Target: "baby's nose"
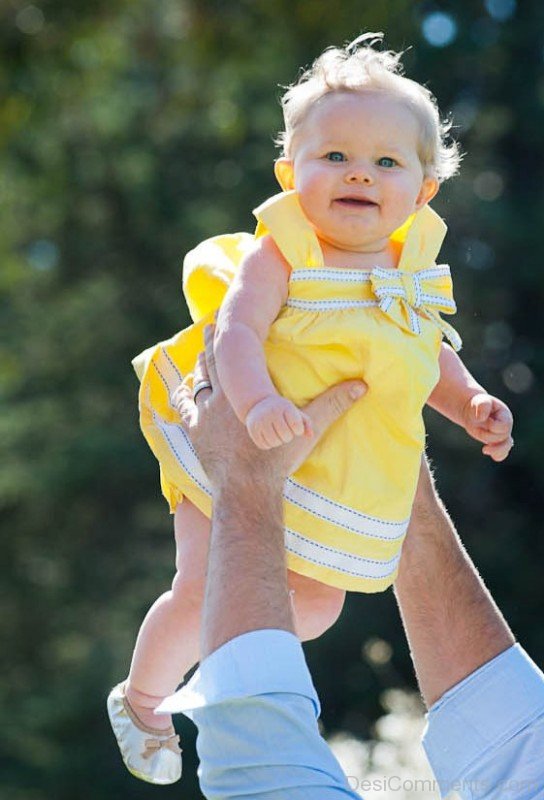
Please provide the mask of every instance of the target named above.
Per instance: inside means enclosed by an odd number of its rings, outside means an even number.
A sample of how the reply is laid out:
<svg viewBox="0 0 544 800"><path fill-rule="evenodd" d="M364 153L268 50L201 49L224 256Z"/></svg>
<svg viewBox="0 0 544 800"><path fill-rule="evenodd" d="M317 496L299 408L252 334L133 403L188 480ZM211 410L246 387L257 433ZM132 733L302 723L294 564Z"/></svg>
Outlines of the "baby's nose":
<svg viewBox="0 0 544 800"><path fill-rule="evenodd" d="M363 165L358 166L354 166L346 172L345 178L348 183L360 183L368 185L372 184L374 180L372 174L371 170Z"/></svg>

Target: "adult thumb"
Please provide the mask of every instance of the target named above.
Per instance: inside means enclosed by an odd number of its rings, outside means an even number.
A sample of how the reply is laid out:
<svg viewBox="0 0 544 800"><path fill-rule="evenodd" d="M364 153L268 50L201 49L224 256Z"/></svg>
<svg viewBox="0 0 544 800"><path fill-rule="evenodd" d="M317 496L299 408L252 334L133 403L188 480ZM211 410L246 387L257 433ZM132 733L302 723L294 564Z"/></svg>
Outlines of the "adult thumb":
<svg viewBox="0 0 544 800"><path fill-rule="evenodd" d="M331 425L336 421L362 397L366 394L368 387L364 382L351 380L334 385L312 400L303 410L311 419L315 434L319 436Z"/></svg>

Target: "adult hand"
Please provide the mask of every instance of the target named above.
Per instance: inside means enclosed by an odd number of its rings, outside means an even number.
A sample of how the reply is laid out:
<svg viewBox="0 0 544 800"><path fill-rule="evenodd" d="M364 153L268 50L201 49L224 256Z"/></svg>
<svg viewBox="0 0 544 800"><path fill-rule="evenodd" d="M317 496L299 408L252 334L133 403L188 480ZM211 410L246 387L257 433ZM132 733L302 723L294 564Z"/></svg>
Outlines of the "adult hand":
<svg viewBox="0 0 544 800"><path fill-rule="evenodd" d="M238 420L221 388L217 374L213 351L214 326L207 326L204 333L205 341L205 353L200 355L195 368L193 383L209 382L212 387L199 390L195 403L190 387L184 382L173 394L172 400L180 414L183 423L214 490L234 480L253 482L260 480L282 482L303 463L323 433L366 393L368 387L362 381L350 380L331 387L313 400L304 408L304 412L311 418L313 432L310 437L298 437L289 443L272 450L262 450L256 447L250 438L244 425Z"/></svg>

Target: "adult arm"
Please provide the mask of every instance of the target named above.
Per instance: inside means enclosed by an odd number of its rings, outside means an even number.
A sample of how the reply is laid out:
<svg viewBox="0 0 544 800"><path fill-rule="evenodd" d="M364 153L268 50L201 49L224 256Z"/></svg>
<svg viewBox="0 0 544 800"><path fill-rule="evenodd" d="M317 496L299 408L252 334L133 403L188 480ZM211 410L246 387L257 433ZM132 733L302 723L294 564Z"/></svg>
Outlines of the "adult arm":
<svg viewBox="0 0 544 800"><path fill-rule="evenodd" d="M203 663L189 684L159 706L161 711L183 711L198 725L197 747L201 763L199 778L204 795L215 798L273 798L277 800L357 800L331 751L320 735L317 725L319 705L294 627L287 588L282 515L282 493L284 480L305 458L323 431L356 401L366 387L355 380L331 388L305 408L315 430L311 440L304 438L271 452L255 448L218 384L209 329L206 334L209 377L214 391L202 390L195 408L185 387L180 390L182 419L211 482L214 506L202 630Z"/></svg>
<svg viewBox="0 0 544 800"><path fill-rule="evenodd" d="M449 689L469 674L514 643L513 635L465 550L446 510L437 494L427 462L423 460L409 528L403 548L395 591L411 651L419 686L427 706L431 705Z"/></svg>
<svg viewBox="0 0 544 800"><path fill-rule="evenodd" d="M423 698L430 708L424 745L444 797L453 789L468 800L496 800L510 796L520 800L541 799L544 785L544 675L514 641L514 637L462 545L451 521L437 494L426 462L422 462L419 484L395 590Z"/></svg>
<svg viewBox="0 0 544 800"><path fill-rule="evenodd" d="M204 662L188 686L162 704L162 711L183 711L193 718L199 729L197 745L201 760L200 779L205 795L216 798L273 798L277 800L356 798L317 728L318 703L292 623L283 569L264 574L259 545L283 537L277 521L278 471L283 478L305 458L312 444L299 438L290 445L268 453L249 448L243 427L232 427L235 418L219 390L203 401L208 390L199 393L199 409L185 407L184 422L221 502L248 510L261 503L273 505L261 520L264 530L255 532L247 514L227 514L212 520L210 568L204 616ZM504 780L517 781L516 800L538 800L544 781L542 750L544 719L544 677L516 646L509 630L459 544L455 531L436 495L427 469L424 465L397 585L397 592L423 693L431 707L425 745L444 795L460 781L470 781L469 791L460 790L465 798L490 800L504 796ZM328 391L309 408L317 435L353 402L348 393L354 383ZM234 467L246 476L231 496L218 488L227 487ZM267 551L275 563L284 553L275 547ZM247 536L253 542L249 550L243 548Z"/></svg>
<svg viewBox="0 0 544 800"><path fill-rule="evenodd" d="M311 421L313 434L309 437L298 438L278 449L263 451L254 446L242 424L235 416L220 384L215 361L214 335L210 326L205 332L206 354L198 360L195 383L208 378L213 387L199 392L197 406L193 403L188 387L183 384L173 399L180 411L184 425L210 481L214 508L203 624L202 655L206 656L234 637L251 630L270 628L294 631L287 589L282 509L284 480L303 463L326 429L341 417L367 391L363 381L350 380L329 388L303 409Z"/></svg>

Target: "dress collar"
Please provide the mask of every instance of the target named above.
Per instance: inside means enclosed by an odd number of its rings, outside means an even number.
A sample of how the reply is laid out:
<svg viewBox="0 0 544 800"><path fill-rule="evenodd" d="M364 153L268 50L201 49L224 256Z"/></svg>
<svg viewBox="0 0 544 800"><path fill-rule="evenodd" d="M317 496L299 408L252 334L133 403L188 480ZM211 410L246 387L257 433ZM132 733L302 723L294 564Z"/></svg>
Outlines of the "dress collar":
<svg viewBox="0 0 544 800"><path fill-rule="evenodd" d="M253 212L258 222L255 234L256 238L270 233L287 261L294 266L298 262L302 261L308 267L323 267L323 256L319 241L313 228L305 216L300 205L296 191L289 191L276 194L257 207ZM435 262L448 229L443 220L426 204L422 209L409 217L404 224L391 235L391 241L402 246L402 250L398 269L409 272L428 267Z"/></svg>

